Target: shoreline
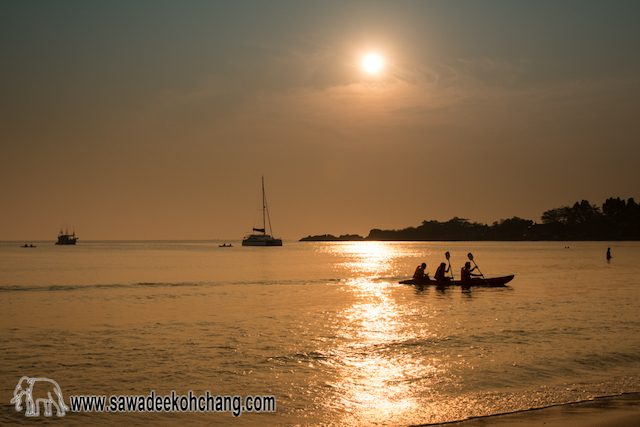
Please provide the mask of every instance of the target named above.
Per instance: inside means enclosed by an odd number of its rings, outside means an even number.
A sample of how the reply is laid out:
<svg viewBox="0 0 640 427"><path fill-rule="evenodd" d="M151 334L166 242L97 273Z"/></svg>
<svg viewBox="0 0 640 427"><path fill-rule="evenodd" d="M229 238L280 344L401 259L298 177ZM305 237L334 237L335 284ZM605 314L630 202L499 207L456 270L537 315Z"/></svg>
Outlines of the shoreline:
<svg viewBox="0 0 640 427"><path fill-rule="evenodd" d="M551 427L635 427L640 426L640 392L635 392L611 396L599 397L589 400L572 403L560 404L542 408L535 408L516 412L478 417L444 423L426 424L417 425L412 427L503 427L515 425L523 427L536 427L540 426Z"/></svg>

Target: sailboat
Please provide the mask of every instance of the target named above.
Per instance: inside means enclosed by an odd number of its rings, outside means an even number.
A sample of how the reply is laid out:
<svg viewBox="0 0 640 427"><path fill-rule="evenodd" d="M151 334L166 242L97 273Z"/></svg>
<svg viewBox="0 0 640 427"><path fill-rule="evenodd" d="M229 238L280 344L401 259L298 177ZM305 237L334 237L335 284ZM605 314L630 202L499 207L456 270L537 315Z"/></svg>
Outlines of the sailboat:
<svg viewBox="0 0 640 427"><path fill-rule="evenodd" d="M242 246L282 246L282 240L273 237L269 234L266 233L266 226L268 221L269 227L269 233L272 233L271 224L269 215L264 187L264 177L262 177L262 220L263 218L262 228L253 228L253 233L245 237L242 241Z"/></svg>

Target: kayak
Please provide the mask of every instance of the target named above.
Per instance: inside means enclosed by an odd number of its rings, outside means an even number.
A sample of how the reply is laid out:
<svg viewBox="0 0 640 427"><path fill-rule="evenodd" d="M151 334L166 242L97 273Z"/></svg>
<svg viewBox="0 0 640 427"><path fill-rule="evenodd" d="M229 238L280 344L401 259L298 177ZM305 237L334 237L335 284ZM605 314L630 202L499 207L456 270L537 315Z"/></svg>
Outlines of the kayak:
<svg viewBox="0 0 640 427"><path fill-rule="evenodd" d="M451 286L474 287L503 287L514 278L514 275L506 276L482 279L484 278L473 278L467 281L453 280L438 281L428 278L404 280L399 282L401 284L406 284L422 286L429 286L433 285L439 287Z"/></svg>

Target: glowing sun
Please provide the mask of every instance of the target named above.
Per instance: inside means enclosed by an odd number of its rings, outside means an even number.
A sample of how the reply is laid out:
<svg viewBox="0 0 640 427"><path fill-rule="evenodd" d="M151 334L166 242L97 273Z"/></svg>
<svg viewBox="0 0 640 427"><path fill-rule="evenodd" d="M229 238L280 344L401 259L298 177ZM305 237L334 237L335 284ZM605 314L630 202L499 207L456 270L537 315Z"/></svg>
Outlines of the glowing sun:
<svg viewBox="0 0 640 427"><path fill-rule="evenodd" d="M383 65L383 60L381 56L377 54L369 54L363 57L361 64L363 70L371 74L376 74L382 69Z"/></svg>

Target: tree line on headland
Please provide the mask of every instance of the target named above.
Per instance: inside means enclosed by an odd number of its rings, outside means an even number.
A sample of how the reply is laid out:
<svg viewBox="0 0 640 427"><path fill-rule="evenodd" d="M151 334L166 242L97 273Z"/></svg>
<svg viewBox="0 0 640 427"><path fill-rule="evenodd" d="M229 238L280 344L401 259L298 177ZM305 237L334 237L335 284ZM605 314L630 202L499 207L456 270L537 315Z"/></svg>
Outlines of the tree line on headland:
<svg viewBox="0 0 640 427"><path fill-rule="evenodd" d="M456 217L446 222L424 220L420 226L396 230L372 229L367 237L356 235L342 235L338 237L329 234L305 237L299 241L352 241L359 240L382 241L508 241L531 240L640 240L640 206L631 198L626 201L619 198L608 198L601 207L590 204L586 199L575 203L572 207L566 206L548 210L543 213L540 223L517 217L501 220L490 225L479 223Z"/></svg>

